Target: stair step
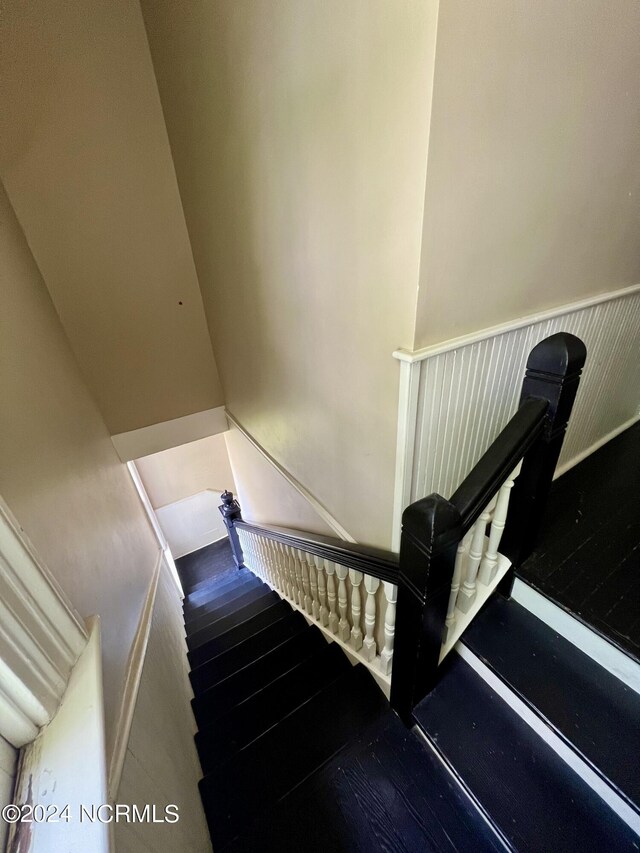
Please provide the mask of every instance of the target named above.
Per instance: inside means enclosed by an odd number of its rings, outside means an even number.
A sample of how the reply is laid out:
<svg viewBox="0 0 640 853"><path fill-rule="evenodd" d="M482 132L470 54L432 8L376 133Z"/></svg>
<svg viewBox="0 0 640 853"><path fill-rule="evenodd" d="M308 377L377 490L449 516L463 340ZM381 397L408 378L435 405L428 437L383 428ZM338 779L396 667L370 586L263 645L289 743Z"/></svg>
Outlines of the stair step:
<svg viewBox="0 0 640 853"><path fill-rule="evenodd" d="M282 600L278 594L267 589L264 593L249 603L213 621L196 631L190 632L187 637L187 645L190 650L195 650L210 641L228 632Z"/></svg>
<svg viewBox="0 0 640 853"><path fill-rule="evenodd" d="M323 691L243 749L227 762L217 767L200 781L200 790L214 848L222 847L259 814L270 807L326 762L363 727L373 722L388 705L366 669L360 664L326 687Z"/></svg>
<svg viewBox="0 0 640 853"><path fill-rule="evenodd" d="M293 608L285 601L280 599L271 604L271 606L257 614L198 647L188 652L189 663L192 669L234 647L291 612Z"/></svg>
<svg viewBox="0 0 640 853"><path fill-rule="evenodd" d="M631 804L640 805L640 774L637 769L640 752L640 696L516 602L497 599L490 602L465 633L464 642L484 662Z"/></svg>
<svg viewBox="0 0 640 853"><path fill-rule="evenodd" d="M269 684L281 675L301 663L314 653L326 647L327 643L319 630L305 622L306 628L300 633L288 639L231 675L216 681L192 700L192 704L196 720L207 720L211 722L225 714L232 708Z"/></svg>
<svg viewBox="0 0 640 853"><path fill-rule="evenodd" d="M191 593L198 591L213 584L220 587L229 582L236 580L244 575L248 572L248 568L239 569L235 568L226 570L220 573L216 572L192 585L188 591Z"/></svg>
<svg viewBox="0 0 640 853"><path fill-rule="evenodd" d="M518 851L570 851L637 850L638 837L559 756L456 654L452 652L443 664L440 682L414 710L414 716L422 731L427 735L510 844Z"/></svg>
<svg viewBox="0 0 640 853"><path fill-rule="evenodd" d="M253 580L256 576L248 570L240 570L232 579L223 581L217 581L213 579L185 596L183 606L186 610L187 605L191 608L200 605L232 590L237 588L248 581Z"/></svg>
<svg viewBox="0 0 640 853"><path fill-rule="evenodd" d="M206 718L197 718L201 729L196 735L195 740L204 773L208 773L215 767L231 758L235 752L244 747L319 693L326 686L353 667L339 645L325 643L325 647L306 660L276 679L208 726Z"/></svg>
<svg viewBox="0 0 640 853"><path fill-rule="evenodd" d="M376 851L398 851L404 853L456 853L461 850L476 853L496 853L505 849L481 816L432 751L414 734L407 730L393 712L387 711L380 720L359 733L358 738L271 809L227 848L228 853L263 853L267 849L285 853L339 851L343 853L372 853Z"/></svg>
<svg viewBox="0 0 640 853"><path fill-rule="evenodd" d="M200 606L197 612L185 613L185 625L188 634L196 631L217 619L227 615L252 601L260 595L271 590L268 586L260 581L254 583L246 583L226 595L218 597Z"/></svg>
<svg viewBox="0 0 640 853"><path fill-rule="evenodd" d="M302 633L309 625L301 614L290 610L284 612L281 618L227 651L193 668L189 675L195 696L214 684L232 675L287 640Z"/></svg>

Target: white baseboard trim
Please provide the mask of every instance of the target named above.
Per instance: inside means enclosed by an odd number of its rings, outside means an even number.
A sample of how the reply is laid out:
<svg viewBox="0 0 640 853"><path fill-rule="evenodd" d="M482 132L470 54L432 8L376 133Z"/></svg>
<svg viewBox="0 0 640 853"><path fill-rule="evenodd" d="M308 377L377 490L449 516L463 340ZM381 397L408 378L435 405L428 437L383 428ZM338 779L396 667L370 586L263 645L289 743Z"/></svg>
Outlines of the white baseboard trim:
<svg viewBox="0 0 640 853"><path fill-rule="evenodd" d="M226 417L261 454L313 508L317 513L335 532L338 537L349 542L355 543L356 541L324 506L320 501L316 498L261 446L258 442L227 409Z"/></svg>
<svg viewBox="0 0 640 853"><path fill-rule="evenodd" d="M164 552L160 550L152 578L146 596L127 666L124 688L119 711L113 746L109 762L108 781L108 793L110 802L115 802L125 759L146 653L158 583L164 559Z"/></svg>
<svg viewBox="0 0 640 853"><path fill-rule="evenodd" d="M171 448L226 431L227 427L224 406L203 411L112 436L112 441L121 460L127 462Z"/></svg>
<svg viewBox="0 0 640 853"><path fill-rule="evenodd" d="M454 649L460 656L519 717L606 803L609 808L636 833L640 834L640 815L622 798L561 738L489 668L469 649L463 644L459 642Z"/></svg>
<svg viewBox="0 0 640 853"><path fill-rule="evenodd" d="M611 431L582 452L557 468L554 474L554 480L558 478L609 442L639 421L640 421L640 413L639 413Z"/></svg>
<svg viewBox="0 0 640 853"><path fill-rule="evenodd" d="M555 631L634 691L640 694L640 665L586 625L527 584L516 577L512 592L512 598Z"/></svg>

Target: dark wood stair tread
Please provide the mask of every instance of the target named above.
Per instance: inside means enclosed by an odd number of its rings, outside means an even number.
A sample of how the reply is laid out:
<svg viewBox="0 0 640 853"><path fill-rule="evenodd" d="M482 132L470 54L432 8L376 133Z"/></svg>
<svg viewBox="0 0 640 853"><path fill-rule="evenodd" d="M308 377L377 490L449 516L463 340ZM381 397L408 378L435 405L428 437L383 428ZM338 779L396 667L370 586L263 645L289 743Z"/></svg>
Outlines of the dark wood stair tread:
<svg viewBox="0 0 640 853"><path fill-rule="evenodd" d="M389 710L376 722L359 733L350 744L316 773L286 796L226 849L231 853L264 853L277 850L281 853L389 853L459 853L495 853L504 849L484 820L432 751Z"/></svg>
<svg viewBox="0 0 640 853"><path fill-rule="evenodd" d="M267 589L248 603L219 618L212 621L196 631L189 632L187 636L187 645L190 650L196 649L252 618L282 600L278 594Z"/></svg>
<svg viewBox="0 0 640 853"><path fill-rule="evenodd" d="M250 596L251 593L268 587L257 578L252 578L247 580L240 585L233 588L228 592L221 595L217 595L199 605L185 609L184 614L187 631L202 617L206 617L210 614L227 607L245 596Z"/></svg>
<svg viewBox="0 0 640 853"><path fill-rule="evenodd" d="M232 674L211 684L208 688L199 691L192 701L195 716L197 720L206 718L212 721L225 714L233 707L265 687L285 672L300 664L314 653L324 648L327 644L321 632L313 626L307 625L302 632L285 640L275 647Z"/></svg>
<svg viewBox="0 0 640 853"><path fill-rule="evenodd" d="M189 674L193 690L196 695L203 690L242 669L286 640L300 634L307 628L308 624L302 615L289 609L279 619L232 648L201 664L194 667Z"/></svg>
<svg viewBox="0 0 640 853"><path fill-rule="evenodd" d="M206 719L201 716L197 718L200 729L195 738L204 774L210 772L214 767L231 758L233 754L250 743L269 729L285 719L291 713L309 701L329 684L351 669L351 665L339 646L325 643L324 647L293 668L283 673L269 684L233 708L226 714L207 726Z"/></svg>
<svg viewBox="0 0 640 853"><path fill-rule="evenodd" d="M256 740L240 751L230 760L216 768L201 780L200 789L214 847L224 845L261 812L267 809L325 763L364 726L373 722L388 705L366 669L360 665L353 668Z"/></svg>
<svg viewBox="0 0 640 853"><path fill-rule="evenodd" d="M195 590L188 593L185 597L183 607L187 606L191 607L199 605L214 598L237 588L243 584L256 579L256 576L247 569L243 569L231 578L224 581L213 579L202 584Z"/></svg>
<svg viewBox="0 0 640 853"><path fill-rule="evenodd" d="M640 752L640 696L529 612L515 602L497 598L489 603L465 632L463 641L589 763L632 803L640 804L640 774L638 767Z"/></svg>
<svg viewBox="0 0 640 853"><path fill-rule="evenodd" d="M292 611L291 607L286 601L279 599L270 605L271 606L250 618L231 628L224 633L212 639L195 649L188 652L190 666L195 667L225 652L244 641Z"/></svg>
<svg viewBox="0 0 640 853"><path fill-rule="evenodd" d="M414 710L414 718L503 834L517 851L570 851L637 850L638 838L577 774L460 658L453 652L444 662L441 677L436 687Z"/></svg>

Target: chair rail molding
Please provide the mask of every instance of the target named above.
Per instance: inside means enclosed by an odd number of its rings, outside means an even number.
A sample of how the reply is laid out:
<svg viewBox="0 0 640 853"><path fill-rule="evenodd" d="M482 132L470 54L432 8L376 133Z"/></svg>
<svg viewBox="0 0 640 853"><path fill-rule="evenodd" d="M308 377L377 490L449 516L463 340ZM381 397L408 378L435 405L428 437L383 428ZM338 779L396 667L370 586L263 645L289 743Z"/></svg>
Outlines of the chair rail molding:
<svg viewBox="0 0 640 853"><path fill-rule="evenodd" d="M640 335L640 283L626 288L565 305L447 341L413 352L398 350L392 355L400 361L400 382L392 549L399 551L402 510L410 504L431 493L451 494L515 412L518 403L519 383L529 351L541 340L561 330L578 336L586 345L589 356L589 370L582 381L556 473L557 477L640 418L640 351L636 345Z"/></svg>
<svg viewBox="0 0 640 853"><path fill-rule="evenodd" d="M62 590L41 560L4 501L0 497L0 735L15 747L20 748L37 737L40 728L52 720L60 704L73 668L87 644L88 635L83 623Z"/></svg>

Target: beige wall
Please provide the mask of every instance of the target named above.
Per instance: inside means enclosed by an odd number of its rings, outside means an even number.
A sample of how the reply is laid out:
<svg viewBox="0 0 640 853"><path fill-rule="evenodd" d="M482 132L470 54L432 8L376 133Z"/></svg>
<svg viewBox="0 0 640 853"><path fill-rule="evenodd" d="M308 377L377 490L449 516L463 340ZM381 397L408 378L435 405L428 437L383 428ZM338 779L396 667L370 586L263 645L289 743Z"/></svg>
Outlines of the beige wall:
<svg viewBox="0 0 640 853"><path fill-rule="evenodd" d="M233 474L230 466L224 434L218 434L136 460L136 465L153 508L158 508L183 499L207 489L222 492L225 488L235 492Z"/></svg>
<svg viewBox="0 0 640 853"><path fill-rule="evenodd" d="M3 127L0 139L0 173L90 389L112 434L219 406L223 400L212 351L140 9L136 0L7 0L0 15L0 109Z"/></svg>
<svg viewBox="0 0 640 853"><path fill-rule="evenodd" d="M315 510L307 499L303 496L284 477L237 428L233 427L225 435L237 490L236 496L241 506L243 519L249 522L289 527L300 530L335 536L335 532Z"/></svg>
<svg viewBox="0 0 640 853"><path fill-rule="evenodd" d="M107 737L111 742L121 695L126 664L158 553L158 547L125 466L119 461L99 412L87 390L32 255L0 183L0 454L0 493L82 617L97 613L101 616Z"/></svg>
<svg viewBox="0 0 640 853"><path fill-rule="evenodd" d="M640 4L635 0L583 0L577 4L550 0L449 0L440 4L416 336L419 347L537 311L640 282L640 49Z"/></svg>
<svg viewBox="0 0 640 853"><path fill-rule="evenodd" d="M321 501L357 539L383 546L390 541L398 379L398 366L390 357L394 347L412 344L426 160L427 113L424 107L430 69L431 2L390 3L386 0L327 0L323 2L232 0L190 2L188 15L172 0L143 0L142 6L207 315L229 409L266 450Z"/></svg>

